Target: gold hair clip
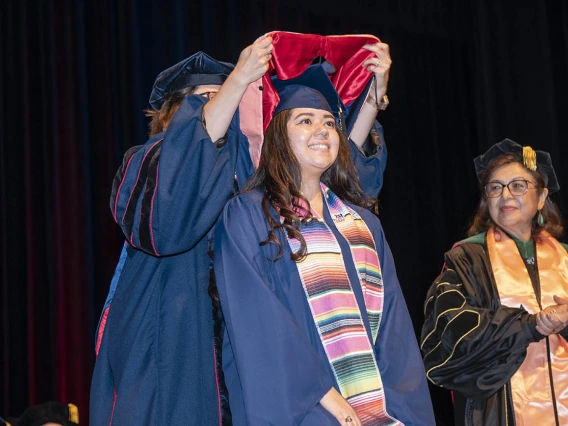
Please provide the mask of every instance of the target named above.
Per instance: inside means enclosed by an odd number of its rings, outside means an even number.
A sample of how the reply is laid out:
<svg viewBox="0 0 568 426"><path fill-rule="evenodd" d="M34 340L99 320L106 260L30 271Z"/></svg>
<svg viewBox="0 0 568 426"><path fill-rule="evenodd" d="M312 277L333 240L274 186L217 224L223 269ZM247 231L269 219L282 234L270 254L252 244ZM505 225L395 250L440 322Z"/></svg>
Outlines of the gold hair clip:
<svg viewBox="0 0 568 426"><path fill-rule="evenodd" d="M529 170L534 171L536 171L537 167L536 156L536 152L530 146L526 146L524 147L523 148L523 163L525 167Z"/></svg>

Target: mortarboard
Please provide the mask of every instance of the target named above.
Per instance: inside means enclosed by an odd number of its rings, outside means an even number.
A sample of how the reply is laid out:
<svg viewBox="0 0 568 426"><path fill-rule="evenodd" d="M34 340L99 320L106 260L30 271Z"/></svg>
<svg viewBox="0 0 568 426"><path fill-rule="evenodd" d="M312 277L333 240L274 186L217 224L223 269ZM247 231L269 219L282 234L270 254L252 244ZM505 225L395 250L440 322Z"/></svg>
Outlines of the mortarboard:
<svg viewBox="0 0 568 426"><path fill-rule="evenodd" d="M65 404L57 402L48 402L46 403L27 408L20 417L17 423L18 426L41 426L49 422L58 423L64 426L73 426L79 424L79 419L78 408L73 404Z"/></svg>
<svg viewBox="0 0 568 426"><path fill-rule="evenodd" d="M549 153L539 150L535 151L529 146L524 147L509 139L504 140L495 144L487 150L484 154L479 156L474 159L474 163L477 176L480 181L485 171L493 160L503 155L510 154L516 155L521 163L528 169L532 171L538 170L544 178L545 184L550 193L557 192L560 188L552 163L551 158Z"/></svg>
<svg viewBox="0 0 568 426"><path fill-rule="evenodd" d="M278 93L280 100L274 111L274 115L284 110L301 107L306 108L324 109L332 113L337 117L344 113L345 107L322 65L310 65L305 72L298 77L288 80L280 80L276 76L272 77L272 82L274 87Z"/></svg>
<svg viewBox="0 0 568 426"><path fill-rule="evenodd" d="M17 419L8 418L6 419L0 417L0 426L16 426Z"/></svg>
<svg viewBox="0 0 568 426"><path fill-rule="evenodd" d="M203 52L198 52L193 55L163 71L157 76L150 96L149 103L152 109L159 110L164 102L168 94L175 91L183 89L190 86L215 84L220 85L224 82L235 66L229 63L215 60Z"/></svg>

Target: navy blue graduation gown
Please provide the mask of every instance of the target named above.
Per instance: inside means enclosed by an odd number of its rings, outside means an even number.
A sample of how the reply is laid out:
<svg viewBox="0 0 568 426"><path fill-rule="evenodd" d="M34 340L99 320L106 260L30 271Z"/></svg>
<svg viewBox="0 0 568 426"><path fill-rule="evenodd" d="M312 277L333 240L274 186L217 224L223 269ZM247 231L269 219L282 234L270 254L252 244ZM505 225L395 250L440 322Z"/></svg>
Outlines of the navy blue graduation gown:
<svg viewBox="0 0 568 426"><path fill-rule="evenodd" d="M259 245L268 236L268 226L261 204L262 194L259 190L237 196L227 204L216 231L215 252L215 274L226 326L223 342L223 365L234 425L337 425L337 421L319 404L320 400L336 383L312 317L295 262L290 259L290 248L285 238L279 235L284 256L273 262L277 249L273 244ZM424 369L414 331L397 278L392 256L378 218L365 210L353 207L359 212L371 231L376 243L384 281L384 310L378 337L374 347L385 390L387 412L407 425L435 425ZM347 271L360 307L364 307L363 297L353 261L346 242L336 229L325 207L325 220L334 232L343 252ZM363 320L370 334L368 320L364 308Z"/></svg>
<svg viewBox="0 0 568 426"><path fill-rule="evenodd" d="M230 126L227 142L221 146L212 143L201 122L202 107L206 99L192 95L184 100L166 132L152 137L144 146L132 148L127 154L115 182L111 203L112 212L130 243L112 299L94 371L91 396L91 426L108 425L111 419L115 425L185 425L190 424L219 425L219 407L213 344L213 324L211 300L207 292L210 270L209 235L227 200L232 196L237 165L245 167L247 161L238 161L239 149L244 145L248 152L248 142L238 129L238 112ZM249 159L250 169L240 174L245 176L251 173L252 165Z"/></svg>
<svg viewBox="0 0 568 426"><path fill-rule="evenodd" d="M145 145L134 147L126 153L123 164L116 176L111 197L111 210L129 242L123 250L102 315L104 326L97 330L98 354L92 381L90 422L92 426L108 425L111 419L118 425L190 424L219 425L220 407L215 360L212 305L208 290L211 262L209 255L214 226L225 204L234 193L236 186L242 187L253 171L246 137L240 132L238 111L230 124L225 143L213 144L201 123L202 108L207 99L197 96L189 96L184 100L165 133L153 136ZM380 191L387 153L383 143L366 156L352 144L352 152L365 192L374 196Z"/></svg>

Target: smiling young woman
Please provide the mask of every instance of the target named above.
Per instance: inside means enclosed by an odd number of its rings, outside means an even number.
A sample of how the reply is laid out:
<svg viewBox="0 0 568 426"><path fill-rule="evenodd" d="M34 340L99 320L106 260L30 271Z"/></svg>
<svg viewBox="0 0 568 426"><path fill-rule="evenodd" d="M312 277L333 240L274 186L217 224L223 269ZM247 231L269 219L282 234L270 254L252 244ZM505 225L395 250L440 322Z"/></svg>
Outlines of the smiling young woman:
<svg viewBox="0 0 568 426"><path fill-rule="evenodd" d="M364 208L369 204L359 184L345 134L336 128L329 104L320 93L306 86L292 85L280 91L280 102L266 133L259 167L241 194L228 203L218 225L215 243L215 271L226 327L223 349L224 369L234 424L299 424L306 426L342 425L346 426L418 424L433 425L434 420L423 368L409 315L397 279L393 261L378 218Z"/></svg>
<svg viewBox="0 0 568 426"><path fill-rule="evenodd" d="M307 183L312 175L319 182L320 175L331 166L337 157L339 146L339 136L337 132L335 120L332 114L326 111L308 108L297 108L291 111L291 116L287 124L288 135L291 143L292 149L302 168L303 177L302 182Z"/></svg>

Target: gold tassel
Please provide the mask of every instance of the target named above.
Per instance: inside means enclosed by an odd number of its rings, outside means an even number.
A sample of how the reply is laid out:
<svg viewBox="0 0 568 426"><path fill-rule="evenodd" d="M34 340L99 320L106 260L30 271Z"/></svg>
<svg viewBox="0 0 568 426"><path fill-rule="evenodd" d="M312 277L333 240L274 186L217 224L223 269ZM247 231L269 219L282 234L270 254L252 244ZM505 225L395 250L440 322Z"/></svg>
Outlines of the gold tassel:
<svg viewBox="0 0 568 426"><path fill-rule="evenodd" d="M69 420L74 423L79 424L79 412L78 407L74 404L70 403L68 404L69 414Z"/></svg>
<svg viewBox="0 0 568 426"><path fill-rule="evenodd" d="M529 170L534 171L536 171L537 167L536 156L536 152L530 146L526 146L524 147L523 148L523 163L525 167Z"/></svg>

